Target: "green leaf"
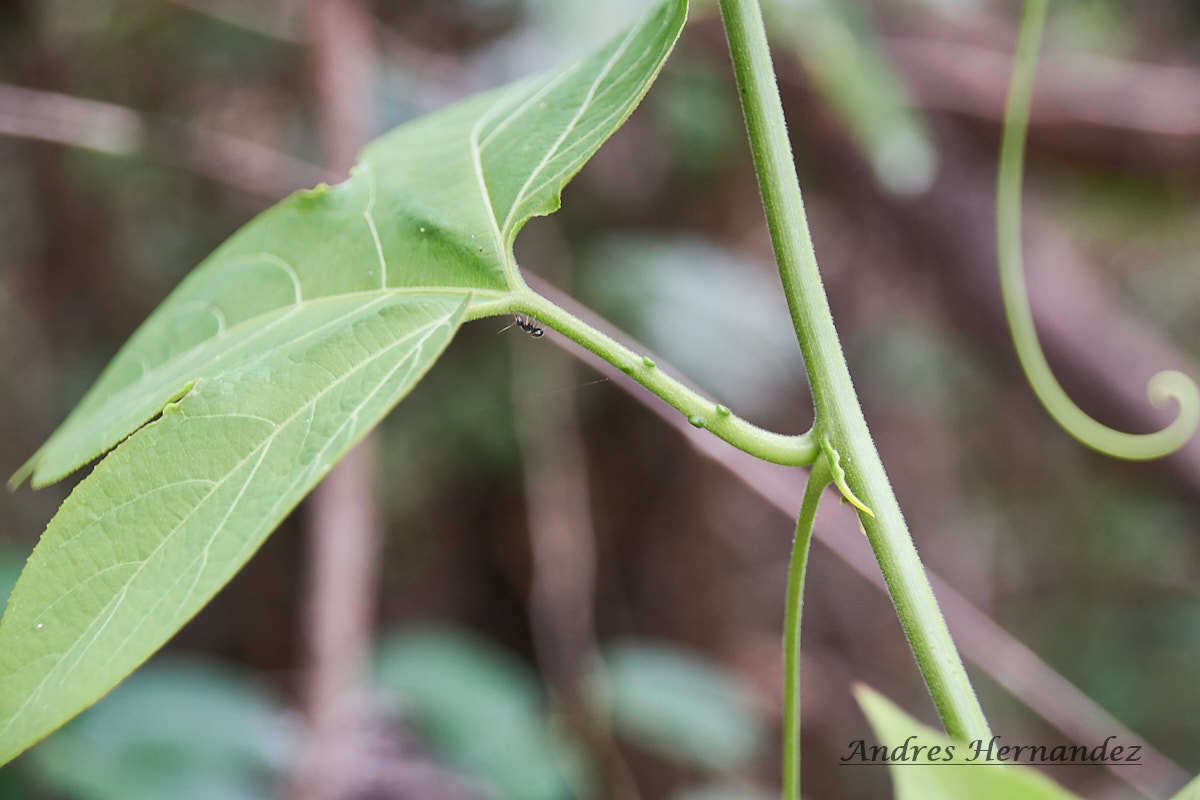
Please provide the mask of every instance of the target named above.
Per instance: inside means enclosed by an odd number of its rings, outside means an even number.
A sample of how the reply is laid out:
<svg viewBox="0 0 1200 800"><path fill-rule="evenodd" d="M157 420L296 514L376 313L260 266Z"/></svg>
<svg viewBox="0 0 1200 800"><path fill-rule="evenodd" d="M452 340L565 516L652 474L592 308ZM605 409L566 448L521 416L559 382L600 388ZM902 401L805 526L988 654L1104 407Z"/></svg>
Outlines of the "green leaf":
<svg viewBox="0 0 1200 800"><path fill-rule="evenodd" d="M592 685L592 698L610 714L617 732L647 749L675 759L719 770L735 768L757 754L764 739L763 725L754 710L760 703L751 689L732 676L689 653L651 643L627 642L607 649L604 655L605 671Z"/></svg>
<svg viewBox="0 0 1200 800"><path fill-rule="evenodd" d="M569 748L547 727L545 703L539 684L529 668L505 652L483 640L450 630L423 630L393 634L382 645L375 670L377 686L394 697L434 751L458 769L485 782L502 797L517 800L556 800L580 794L571 788L579 779Z"/></svg>
<svg viewBox="0 0 1200 800"><path fill-rule="evenodd" d="M465 310L461 297L431 294L373 307L350 297L320 303L308 336L277 328L259 340L263 353L217 379L198 380L189 393L106 458L72 493L39 542L12 594L0 630L0 754L10 757L94 701L161 645L226 583L302 496L328 472L333 461L368 430L425 371L449 341Z"/></svg>
<svg viewBox="0 0 1200 800"><path fill-rule="evenodd" d="M570 67L485 93L396 129L367 147L347 182L297 193L252 221L204 261L138 330L67 420L18 475L32 474L35 487L52 483L110 449L183 393L191 381L222 375L262 352L262 338L280 330L296 336L311 331L315 306L340 298L381 305L429 293L469 295L476 306L497 305L518 282L511 244L528 218L558 209L561 189L632 112L653 81L679 33L686 13L686 0L670 0L604 48Z"/></svg>
<svg viewBox="0 0 1200 800"><path fill-rule="evenodd" d="M890 762L888 768L892 777L897 800L960 800L965 797L974 800L1071 800L1076 797L1048 778L1029 767L988 763L969 763L973 752L968 745L953 742L942 733L919 723L880 694L864 686L859 686L854 692L876 735L879 744L891 750L902 745L911 737L915 737L913 745L943 748L933 763L912 763L919 757L923 762L928 751L908 759L909 763ZM953 760L940 761L948 746L954 746Z"/></svg>
<svg viewBox="0 0 1200 800"><path fill-rule="evenodd" d="M669 0L616 40L573 66L489 92L403 126L368 146L347 182L296 193L246 225L199 266L131 338L70 417L18 475L44 486L116 447L76 488L52 521L22 574L0 626L0 763L4 763L96 700L164 643L236 573L272 530L343 454L394 406L432 366L463 320L505 311L512 292L522 286L512 254L512 241L528 218L557 210L562 188L632 111L657 75L683 24L687 0Z"/></svg>

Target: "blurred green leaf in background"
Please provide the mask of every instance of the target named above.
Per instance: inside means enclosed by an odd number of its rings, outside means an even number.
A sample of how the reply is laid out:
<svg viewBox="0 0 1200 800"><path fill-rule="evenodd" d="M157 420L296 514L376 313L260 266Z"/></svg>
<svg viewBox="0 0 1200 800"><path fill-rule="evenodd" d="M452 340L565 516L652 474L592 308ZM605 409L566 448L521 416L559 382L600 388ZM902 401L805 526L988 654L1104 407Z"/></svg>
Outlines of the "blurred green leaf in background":
<svg viewBox="0 0 1200 800"><path fill-rule="evenodd" d="M430 748L463 773L478 778L508 800L556 800L575 796L585 777L578 755L548 723L548 709L535 673L523 663L492 644L459 631L430 629L401 631L387 636L380 646L375 675L377 688L394 700L401 715L412 721Z"/></svg>
<svg viewBox="0 0 1200 800"><path fill-rule="evenodd" d="M296 755L300 725L242 671L198 660L173 658L157 661L141 670L93 708L30 752L27 768L42 782L81 800L271 800L277 793Z"/></svg>
<svg viewBox="0 0 1200 800"><path fill-rule="evenodd" d="M756 710L762 707L762 699L740 681L695 655L655 642L624 641L604 649L605 670L592 683L593 702L608 711L619 734L646 749L705 768L720 771L737 769L758 754L765 740L765 731Z"/></svg>

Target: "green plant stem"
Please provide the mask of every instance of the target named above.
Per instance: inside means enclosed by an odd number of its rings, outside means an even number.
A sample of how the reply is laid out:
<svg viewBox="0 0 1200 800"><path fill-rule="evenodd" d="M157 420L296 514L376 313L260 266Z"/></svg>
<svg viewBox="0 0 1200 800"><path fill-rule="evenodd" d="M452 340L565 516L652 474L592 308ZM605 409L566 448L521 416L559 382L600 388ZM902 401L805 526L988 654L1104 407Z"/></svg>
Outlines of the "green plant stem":
<svg viewBox="0 0 1200 800"><path fill-rule="evenodd" d="M801 742L801 670L800 655L802 606L807 562L817 510L823 491L833 481L826 458L816 461L810 473L797 522L789 568L784 629L784 698L783 721L783 800L800 800L801 772L800 746Z"/></svg>
<svg viewBox="0 0 1200 800"><path fill-rule="evenodd" d="M665 373L649 358L638 354L531 290L525 289L515 293L507 310L529 315L616 366L685 415L693 425L706 429L737 448L764 460L784 465L801 466L812 464L820 452L820 448L811 430L800 435L784 435L765 430L733 414L727 407L715 404Z"/></svg>
<svg viewBox="0 0 1200 800"><path fill-rule="evenodd" d="M1044 355L1038 339L1025 284L1021 237L1021 199L1025 144L1041 37L1049 0L1026 0L1009 89L997 182L997 240L1001 285L1006 315L1020 362L1033 390L1050 415L1069 433L1082 443L1113 457L1134 460L1158 459L1179 449L1194 435L1200 422L1200 393L1195 382L1182 372L1171 370L1157 372L1148 383L1148 396L1153 406L1160 407L1173 398L1180 408L1175 420L1164 429L1149 434L1131 434L1115 430L1093 419L1073 402L1056 379Z"/></svg>
<svg viewBox="0 0 1200 800"><path fill-rule="evenodd" d="M720 0L721 7L767 219L786 296L811 383L815 405L818 440L828 435L832 448L839 453L852 489L876 514L860 516L915 657L948 734L964 740L990 737L990 730L942 616L863 417L823 289L809 232L758 0Z"/></svg>

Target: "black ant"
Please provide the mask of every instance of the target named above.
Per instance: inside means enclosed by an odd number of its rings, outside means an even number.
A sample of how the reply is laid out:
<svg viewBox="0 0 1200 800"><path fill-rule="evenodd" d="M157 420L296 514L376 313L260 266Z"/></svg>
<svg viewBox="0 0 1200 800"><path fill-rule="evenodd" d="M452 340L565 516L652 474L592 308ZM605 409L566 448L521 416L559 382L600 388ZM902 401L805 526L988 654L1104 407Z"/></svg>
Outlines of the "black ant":
<svg viewBox="0 0 1200 800"><path fill-rule="evenodd" d="M499 333L502 333L515 325L534 338L538 338L544 336L544 330L536 322L533 318L520 314L514 314L514 322L499 331Z"/></svg>

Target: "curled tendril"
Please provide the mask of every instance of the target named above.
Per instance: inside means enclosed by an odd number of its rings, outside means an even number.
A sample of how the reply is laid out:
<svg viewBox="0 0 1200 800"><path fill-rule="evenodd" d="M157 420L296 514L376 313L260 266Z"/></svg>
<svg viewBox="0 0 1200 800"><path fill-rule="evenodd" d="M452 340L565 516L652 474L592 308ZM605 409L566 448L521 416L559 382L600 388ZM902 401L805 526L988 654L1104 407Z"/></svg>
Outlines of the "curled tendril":
<svg viewBox="0 0 1200 800"><path fill-rule="evenodd" d="M998 253L1004 306L1019 359L1033 390L1049 413L1066 431L1087 446L1114 457L1133 460L1149 460L1167 455L1184 446L1200 425L1200 391L1193 380L1179 371L1162 371L1153 376L1148 385L1149 402L1160 408L1173 398L1180 408L1175 420L1163 430L1148 434L1129 434L1112 429L1091 418L1070 399L1051 372L1037 337L1025 284L1021 248L1021 199L1024 153L1037 58L1049 0L1026 0L1021 24L1007 104L999 168L997 203Z"/></svg>

